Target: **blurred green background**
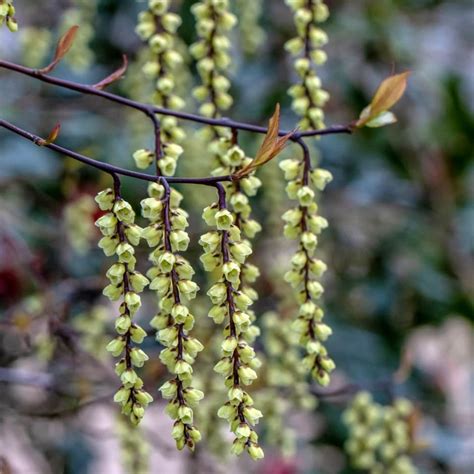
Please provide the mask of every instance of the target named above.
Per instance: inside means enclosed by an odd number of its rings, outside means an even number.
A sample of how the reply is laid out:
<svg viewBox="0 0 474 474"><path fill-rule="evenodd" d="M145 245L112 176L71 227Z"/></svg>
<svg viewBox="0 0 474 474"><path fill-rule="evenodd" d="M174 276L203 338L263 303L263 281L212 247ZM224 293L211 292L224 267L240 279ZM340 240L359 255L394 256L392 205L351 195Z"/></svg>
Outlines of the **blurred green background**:
<svg viewBox="0 0 474 474"><path fill-rule="evenodd" d="M321 198L321 211L331 224L321 238L321 252L330 269L325 280L327 317L335 332L328 345L339 370L332 381L335 388L346 381L371 390L379 401L387 402L393 394L411 398L421 411L420 437L428 446L414 457L421 473L471 473L474 469L473 395L474 241L474 10L469 0L344 0L327 2L332 14L324 28L329 33L328 62L320 71L325 87L331 94L326 123L349 123L368 103L379 82L393 71L412 70L408 91L395 110L399 122L387 128L363 130L354 135L326 137L317 143L322 167L329 169L335 178ZM107 178L0 130L0 393L0 457L16 473L116 473L117 449L111 430L88 432L74 398L106 385L102 371L92 370L69 344L84 327L75 320L100 298L101 275L107 263L94 245L97 236L91 228L71 239L69 228L91 210L86 198L108 183ZM58 143L102 160L132 168L131 152L150 143L148 124L137 114L95 98L82 97L0 69L0 116L44 137L58 121L63 125ZM290 61L282 46L294 34L292 18L283 1L266 0L261 21L267 37L254 54L245 54L237 31L234 36L235 64L232 75L235 104L229 115L245 122L264 123L278 101L282 104L285 129L296 123L286 91L294 79ZM122 51L133 61L142 45L134 33L137 12L146 4L113 0L87 1L78 1L85 25L81 42L91 51L72 51L72 64L60 64L53 75L93 84L119 65ZM352 473L341 448L346 433L339 416L348 398L323 398L312 422L294 416L287 421L302 430L297 456L285 461L270 449L262 465L230 463L226 471L281 474L304 473ZM53 42L66 23L78 20L68 1L51 0L45 3L16 1L21 32L15 34L0 29L0 56L17 63L34 62L48 46L48 33L22 32L27 27L46 28ZM255 252L260 266L271 266L273 249L292 251L280 237L279 213L288 206L281 186L262 189L256 206L264 227ZM223 462L195 464L190 459L169 454L168 425L163 430L155 424L150 433L153 454L163 467L154 466L150 472L222 472ZM260 279L258 313L275 308L279 274L275 268ZM110 90L140 98L147 86L132 64L128 77ZM204 175L208 166L191 145L182 159L181 175ZM180 32L188 44L196 38L189 8L193 1L178 2L184 21ZM200 232L199 209L213 198L205 193L191 198L194 242ZM125 179L125 194L136 206L145 193L145 185ZM401 385L389 382L403 360L410 371ZM243 136L244 147L255 150L255 137ZM275 162L262 171L262 179L273 177ZM7 368L28 377L27 388ZM160 378L163 370L156 365L148 377ZM189 93L192 76L183 79L183 90ZM94 317L110 328L107 314ZM190 98L188 110L197 108Z"/></svg>

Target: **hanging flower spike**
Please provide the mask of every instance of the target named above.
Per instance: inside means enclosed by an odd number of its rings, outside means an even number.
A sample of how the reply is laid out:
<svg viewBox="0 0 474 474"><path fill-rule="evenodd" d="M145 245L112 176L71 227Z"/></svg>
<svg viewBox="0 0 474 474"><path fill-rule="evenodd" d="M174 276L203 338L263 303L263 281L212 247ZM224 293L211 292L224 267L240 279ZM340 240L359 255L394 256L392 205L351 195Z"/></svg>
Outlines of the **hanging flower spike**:
<svg viewBox="0 0 474 474"><path fill-rule="evenodd" d="M247 0L237 0L236 4L239 18L239 27L240 33L239 35L243 50L246 54L251 55L255 54L259 48L264 42L266 38L266 33L259 23L263 12L263 0L254 0L250 2Z"/></svg>
<svg viewBox="0 0 474 474"><path fill-rule="evenodd" d="M221 187L219 204L215 203L205 209L202 217L208 225L216 229L201 236L200 243L205 250L201 258L206 271L215 271L218 277L207 293L213 304L209 314L216 324L227 323L224 329L224 340L221 346L222 357L213 369L225 377L225 385L228 390L228 402L219 409L218 416L227 420L231 430L236 436L231 451L238 455L245 449L254 460L263 458L264 454L258 443L258 436L252 427L258 422L262 415L260 411L253 407L253 398L242 388L252 383L257 377L255 370L260 366L260 361L256 358L254 349L246 342L246 333L250 327L251 319L247 311L252 301L245 293L239 290L243 264L251 252L250 246L241 240L240 231L234 223L234 218L223 202L224 191Z"/></svg>
<svg viewBox="0 0 474 474"><path fill-rule="evenodd" d="M290 159L284 160L279 164L288 182L286 189L289 198L298 201L298 206L284 213L283 218L285 222L284 236L298 241L298 249L291 261L292 269L285 274L285 280L294 288L300 313L291 326L299 335L300 344L305 348L307 354L302 362L316 381L325 387L330 381L330 373L335 369L335 363L329 357L323 343L332 333L331 328L323 323L323 311L317 303L324 290L318 280L326 269L326 265L314 256L318 241L318 236L328 225L327 221L318 214L315 189L322 190L332 178L330 173L321 169L312 169L309 153L304 151L302 160ZM315 70L317 66L325 62L327 56L321 48L327 41L326 35L317 25L327 19L329 12L322 0L285 0L293 12L298 36L287 42L286 47L293 56L298 57L293 64L302 82L291 87L289 92L293 97L293 109L301 116L300 127L304 129L323 127L322 107L329 97L327 93L321 89L321 84Z"/></svg>
<svg viewBox="0 0 474 474"><path fill-rule="evenodd" d="M237 22L237 18L230 11L229 0L203 0L193 5L192 10L195 17L197 34L200 39L190 47L191 54L196 60L197 69L202 83L193 89L193 95L200 104L199 113L204 116L217 118L231 107L233 99L229 92L231 85L227 72L231 64L231 57L228 52L231 45L230 32ZM214 157L216 165L212 172L213 176L218 174L229 165L225 157L233 145L232 134L229 129L220 127L209 127L203 131L209 141L209 150Z"/></svg>
<svg viewBox="0 0 474 474"><path fill-rule="evenodd" d="M147 278L135 270L136 261L134 247L138 245L141 237L141 228L134 224L135 213L129 203L122 199L120 195L120 182L115 176L115 189L107 189L99 193L95 199L101 210L108 212L96 220L96 225L100 230L104 237L98 242L106 256L117 256L118 261L109 268L106 275L110 282L103 292L111 301L122 299L119 316L114 323L118 336L107 345L107 350L115 357L123 356L116 365L116 373L120 378L122 385L115 395L113 400L122 406L122 413L128 416L133 424L137 425L143 417L146 406L153 400L150 394L143 389L143 382L136 372L134 367L142 367L148 359L147 355L135 345L141 343L146 335L145 331L133 321L133 317L141 306L141 300L139 294L149 283Z"/></svg>
<svg viewBox="0 0 474 474"><path fill-rule="evenodd" d="M292 269L285 274L285 280L294 288L299 306L299 317L293 322L292 327L300 336L300 342L306 350L307 355L302 362L320 384L324 386L328 385L330 380L329 374L334 370L336 364L327 356L327 351L322 343L332 334L331 328L323 323L323 312L317 303L324 290L322 286L317 280L326 271L326 265L314 256L318 241L318 236L328 224L325 218L318 215L318 207L315 201L315 193L310 184L321 191L332 178L329 172L319 169L309 171L310 176L308 180L305 163L291 159L280 162L280 166L289 182L286 188L289 198L298 200L298 206L284 213L283 219L286 223L284 229L284 235L290 239L298 240L298 249L291 261Z"/></svg>
<svg viewBox="0 0 474 474"><path fill-rule="evenodd" d="M296 114L302 118L299 124L301 129L321 129L324 125L324 116L323 107L329 99L329 94L321 88L321 81L317 75L316 71L318 67L326 62L327 56L322 48L328 41L327 35L318 25L326 21L329 16L329 9L322 0L284 0L294 13L294 20L298 36L286 42L285 49L295 58L294 68L300 80L298 84L293 85L288 91L293 100L292 107Z"/></svg>
<svg viewBox="0 0 474 474"><path fill-rule="evenodd" d="M203 85L196 87L193 91L193 95L199 102L203 102L199 110L200 114L209 117L217 117L220 111L228 110L234 101L228 92L230 88L230 82L225 74L231 62L229 51L231 44L228 33L237 24L237 18L229 10L229 0L203 0L192 5L192 12L196 19L196 27L199 41L191 45L190 52L197 61L197 68Z"/></svg>
<svg viewBox="0 0 474 474"><path fill-rule="evenodd" d="M143 216L151 222L142 235L153 249L149 258L153 265L147 274L151 281L150 288L156 291L159 298L159 311L150 324L157 330L157 340L165 346L160 355L161 360L175 377L163 384L160 389L163 397L169 400L166 410L167 414L175 421L172 434L178 449L188 448L194 450L195 444L201 440L201 434L193 423L193 409L204 396L203 392L191 386L192 382L193 364L198 353L203 350L203 345L189 334L194 325L194 317L188 309L188 302L195 298L198 287L191 279L194 271L188 261L181 256L180 252L186 251L189 244L189 236L185 230L188 226L187 213L179 207L182 197L176 190L170 189L165 180L162 184L150 183L148 190L149 197L141 202Z"/></svg>
<svg viewBox="0 0 474 474"><path fill-rule="evenodd" d="M186 102L175 92L176 86L176 78L179 69L183 63L183 58L177 49L177 31L182 22L181 18L177 14L170 11L170 0L149 0L147 9L139 14L136 32L142 40L147 42L149 52L148 60L144 65L142 71L144 75L155 83L155 90L152 100L155 105L181 111L184 107ZM162 175L171 176L175 174L177 161L184 150L177 144L184 140L186 135L175 117L167 116L160 119L160 139L163 156L159 157L158 166ZM155 153L149 150L139 149L133 156L136 166L141 169L147 169L155 160Z"/></svg>

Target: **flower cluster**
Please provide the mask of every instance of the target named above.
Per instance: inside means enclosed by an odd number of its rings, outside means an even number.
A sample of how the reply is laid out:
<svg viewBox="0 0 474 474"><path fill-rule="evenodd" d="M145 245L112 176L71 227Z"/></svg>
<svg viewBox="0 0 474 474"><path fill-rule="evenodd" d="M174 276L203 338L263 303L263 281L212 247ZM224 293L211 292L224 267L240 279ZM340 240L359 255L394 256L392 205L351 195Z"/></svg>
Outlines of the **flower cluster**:
<svg viewBox="0 0 474 474"><path fill-rule="evenodd" d="M173 176L176 170L177 162L183 152L183 148L177 144L169 142L162 142L159 153L162 156L158 156L157 165L161 174L165 176ZM134 160L137 167L143 169L148 168L156 158L156 153L147 149L138 149L133 155Z"/></svg>
<svg viewBox="0 0 474 474"><path fill-rule="evenodd" d="M264 29L259 24L259 20L262 14L263 8L263 0L254 0L250 2L247 0L237 0L236 4L239 18L239 34L243 49L246 54L254 54L262 43L264 42L266 35Z"/></svg>
<svg viewBox="0 0 474 474"><path fill-rule="evenodd" d="M301 117L300 128L305 129L318 129L324 127L324 114L322 109L329 98L329 93L321 88L321 82L316 72L317 67L325 63L328 57L322 48L328 41L327 34L319 27L319 23L326 21L329 15L329 10L322 0L285 0L287 4L294 12L294 20L297 31L297 36L286 43L285 47L295 59L294 67L300 81L289 89L289 93L293 100L292 107L296 114Z"/></svg>
<svg viewBox="0 0 474 474"><path fill-rule="evenodd" d="M351 404L343 414L344 423L349 427L349 438L346 443L345 447L353 465L358 469L365 470L373 474L414 474L418 472L408 455L413 445L412 432L410 424L410 419L413 413L413 407L410 401L404 398L397 398L391 406L383 406L375 403L369 392L359 392L354 398Z"/></svg>
<svg viewBox="0 0 474 474"><path fill-rule="evenodd" d="M147 9L139 14L136 31L142 40L147 42L148 48L147 59L142 68L143 75L153 81L155 85L152 99L154 104L171 109L180 110L185 106L185 102L175 91L178 72L183 63L183 58L178 50L176 33L181 24L180 16L170 11L170 0L149 0ZM185 137L185 132L178 124L176 118L169 116L162 119L160 125L160 136L163 147L164 156L160 157L158 165L163 175L170 176L174 174L177 160L183 151L176 143L181 143ZM147 150L138 150L134 155L137 167L144 169L152 164L154 157L154 153Z"/></svg>
<svg viewBox="0 0 474 474"><path fill-rule="evenodd" d="M215 117L219 115L219 111L229 109L233 102L232 97L228 92L230 88L230 82L223 72L229 67L231 60L228 50L232 46L227 34L237 23L237 19L229 10L229 0L203 0L193 5L192 11L196 19L196 25L199 41L191 45L190 52L197 61L197 68L203 84L193 89L193 95L202 104L199 109L200 114L209 117Z"/></svg>
<svg viewBox="0 0 474 474"><path fill-rule="evenodd" d="M157 331L157 340L165 346L160 355L161 360L175 377L161 386L160 390L164 398L169 400L166 410L167 414L175 420L172 435L179 450L186 446L193 450L196 442L200 441L201 435L193 423L193 409L203 397L203 392L192 386L193 364L198 353L203 349L203 345L195 338L189 335L195 321L187 306L190 300L194 299L198 290L198 285L191 280L194 271L188 261L179 254L188 249L189 237L185 229L188 227L187 214L180 206L182 195L175 190L161 184L151 183L148 189L148 197L141 202L142 214L151 224L143 230L143 237L153 249L149 258L153 265L146 275L151 279L150 289L155 290L159 298L159 311L150 323Z"/></svg>
<svg viewBox="0 0 474 474"><path fill-rule="evenodd" d="M110 300L114 301L122 299L119 310L120 314L114 323L118 336L107 345L107 349L115 357L123 356L116 365L116 373L120 378L122 385L115 395L113 400L122 406L122 413L128 416L133 424L138 424L143 417L145 408L152 400L152 396L143 389L143 382L135 370L136 366L141 368L148 359L147 354L135 345L140 344L146 335L145 331L138 325L132 319L141 306L141 300L139 294L149 283L148 279L135 269L136 262L134 246L138 246L141 236L142 229L134 223L135 219L135 213L129 203L122 199L116 186L116 190L108 189L100 192L96 197L96 201L102 211L107 212L96 220L96 224L103 236L99 243L106 256L116 256L118 261L109 268L106 275L110 282L103 292Z"/></svg>
<svg viewBox="0 0 474 474"><path fill-rule="evenodd" d="M206 271L214 271L218 278L207 293L213 304L209 314L216 324L227 323L224 329L224 340L221 346L221 358L213 369L225 377L225 385L228 390L228 402L221 406L218 412L218 416L227 420L232 431L236 436L232 448L233 454L240 454L245 448L253 459L263 458L263 452L258 443L258 435L252 428L263 414L253 406L253 399L243 387L251 384L257 377L255 370L261 365L248 341L248 332L251 322L248 310L253 301L244 292L239 290L242 274L242 266L252 250L247 242L241 240L241 231L235 224L232 213L221 203L219 205L215 203L203 210L203 218L208 225L216 229L201 236L200 243L204 250L201 260Z"/></svg>
<svg viewBox="0 0 474 474"><path fill-rule="evenodd" d="M284 172L288 184L286 190L290 199L298 200L298 206L285 212L282 217L285 222L284 234L288 239L298 239L298 250L291 259L292 269L285 274L285 279L295 290L298 303L300 305L298 318L293 322L292 326L300 336L300 343L305 347L307 354L303 361L304 365L321 385L326 386L330 380L329 374L335 367L334 362L328 357L327 352L322 343L331 335L332 331L330 327L323 323L323 311L315 302L320 298L324 290L322 286L317 280L326 271L326 265L314 256L318 241L318 235L328 224L326 220L318 214L318 206L315 201L316 194L312 187L322 190L332 178L330 173L322 169L311 170L308 162L290 159L280 162L280 167Z"/></svg>
<svg viewBox="0 0 474 474"><path fill-rule="evenodd" d="M5 23L11 32L16 32L18 29L18 24L14 16L15 14L15 8L13 5L13 0L0 0L0 27Z"/></svg>

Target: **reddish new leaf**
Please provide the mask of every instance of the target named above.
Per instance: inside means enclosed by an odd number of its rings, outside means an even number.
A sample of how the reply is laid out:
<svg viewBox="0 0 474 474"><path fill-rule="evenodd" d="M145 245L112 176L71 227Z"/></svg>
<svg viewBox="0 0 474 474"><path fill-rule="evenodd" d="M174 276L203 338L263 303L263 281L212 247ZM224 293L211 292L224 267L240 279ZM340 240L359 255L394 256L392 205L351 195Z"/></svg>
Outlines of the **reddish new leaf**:
<svg viewBox="0 0 474 474"><path fill-rule="evenodd" d="M117 80L123 77L127 69L128 65L128 60L125 54L121 57L123 58L123 62L121 67L101 81L92 86L97 89L102 90Z"/></svg>
<svg viewBox="0 0 474 474"><path fill-rule="evenodd" d="M60 131L61 125L58 123L53 129L50 133L46 139L40 139L35 143L39 146L45 146L54 143L58 136Z"/></svg>
<svg viewBox="0 0 474 474"><path fill-rule="evenodd" d="M406 90L408 77L410 75L410 71L405 71L407 72L391 76L383 81L376 92L371 104L371 108L373 116L376 116L383 112L388 110L400 100Z"/></svg>
<svg viewBox="0 0 474 474"><path fill-rule="evenodd" d="M279 138L280 120L280 105L277 103L275 111L269 122L269 125L267 133L261 146L258 151L254 160L234 174L233 178L238 180L243 178L278 155L282 150L288 141L294 133L293 131Z"/></svg>
<svg viewBox="0 0 474 474"><path fill-rule="evenodd" d="M73 44L79 26L74 25L61 37L57 45L55 53L53 60L49 65L44 68L40 69L38 72L42 74L46 74L52 71L55 67L62 59L67 53L70 49Z"/></svg>

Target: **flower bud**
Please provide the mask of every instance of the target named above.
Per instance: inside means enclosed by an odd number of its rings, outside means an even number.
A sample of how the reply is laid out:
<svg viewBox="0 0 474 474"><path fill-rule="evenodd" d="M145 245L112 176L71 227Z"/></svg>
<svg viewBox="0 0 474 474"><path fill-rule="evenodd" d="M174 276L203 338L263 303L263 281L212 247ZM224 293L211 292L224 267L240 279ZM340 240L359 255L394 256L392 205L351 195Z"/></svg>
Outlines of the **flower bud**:
<svg viewBox="0 0 474 474"><path fill-rule="evenodd" d="M320 323L315 325L314 330L314 331L316 335L321 341L325 341L332 333L332 329L328 326L325 324Z"/></svg>
<svg viewBox="0 0 474 474"><path fill-rule="evenodd" d="M189 245L190 239L188 233L182 230L177 231L172 231L170 235L170 240L173 252L179 252L186 251Z"/></svg>
<svg viewBox="0 0 474 474"><path fill-rule="evenodd" d="M120 315L115 321L115 328L118 334L123 335L128 332L131 326L131 320L129 316L124 314L125 315Z"/></svg>
<svg viewBox="0 0 474 474"><path fill-rule="evenodd" d="M112 213L107 213L96 220L95 225L100 228L101 233L105 236L111 236L115 234L117 225L117 220L116 216Z"/></svg>
<svg viewBox="0 0 474 474"><path fill-rule="evenodd" d="M314 191L309 187L307 186L303 186L297 193L297 195L299 202L302 207L307 207L314 201L315 195Z"/></svg>
<svg viewBox="0 0 474 474"><path fill-rule="evenodd" d="M233 257L238 262L242 264L243 264L248 256L252 254L252 249L248 243L244 242L239 242L241 243L235 243L230 246L230 252Z"/></svg>
<svg viewBox="0 0 474 474"><path fill-rule="evenodd" d="M224 357L215 365L213 370L218 373L222 375L226 376L230 374L232 370L232 363L230 358L228 357Z"/></svg>
<svg viewBox="0 0 474 474"><path fill-rule="evenodd" d="M226 209L222 209L215 214L215 218L217 229L220 230L228 231L233 223L233 217L231 213Z"/></svg>
<svg viewBox="0 0 474 474"><path fill-rule="evenodd" d="M112 209L115 197L113 190L109 188L108 188L96 194L95 200L97 203L100 209L104 211L107 211Z"/></svg>
<svg viewBox="0 0 474 474"><path fill-rule="evenodd" d="M205 208L203 212L202 217L208 226L215 226L216 224L216 216L217 208L214 206L209 206Z"/></svg>
<svg viewBox="0 0 474 474"><path fill-rule="evenodd" d="M138 272L132 272L129 277L129 281L133 290L138 293L141 293L144 289L149 283L149 280L144 276Z"/></svg>
<svg viewBox="0 0 474 474"><path fill-rule="evenodd" d="M176 258L175 255L170 252L164 252L158 259L158 266L160 270L164 273L170 273L173 269L176 262Z"/></svg>
<svg viewBox="0 0 474 474"><path fill-rule="evenodd" d="M158 165L163 175L168 176L173 176L175 173L177 164L175 159L167 156L165 156L158 161Z"/></svg>
<svg viewBox="0 0 474 474"><path fill-rule="evenodd" d="M215 305L219 305L223 303L226 299L227 295L227 288L225 284L223 283L216 283L208 290L207 294L210 298L213 304Z"/></svg>
<svg viewBox="0 0 474 474"><path fill-rule="evenodd" d="M141 344L146 336L147 335L146 331L139 326L135 324L134 323L131 327L130 332L131 339L134 343Z"/></svg>
<svg viewBox="0 0 474 474"><path fill-rule="evenodd" d="M147 360L149 360L149 358L144 351L135 347L131 349L130 354L131 360L133 364L137 367L142 367Z"/></svg>
<svg viewBox="0 0 474 474"><path fill-rule="evenodd" d="M136 313L141 306L141 301L140 296L136 293L128 291L125 296L124 301L131 314L132 315Z"/></svg>
<svg viewBox="0 0 474 474"><path fill-rule="evenodd" d="M116 338L111 341L110 341L106 347L107 352L111 352L114 357L118 357L122 352L125 347L126 343L122 338Z"/></svg>
<svg viewBox="0 0 474 474"><path fill-rule="evenodd" d="M98 243L99 248L101 248L106 256L111 256L115 254L116 249L119 242L119 240L118 236L106 236L101 239Z"/></svg>
<svg viewBox="0 0 474 474"><path fill-rule="evenodd" d="M227 314L227 307L225 306L213 306L210 310L208 314L208 316L212 318L216 324L221 324L224 320Z"/></svg>
<svg viewBox="0 0 474 474"><path fill-rule="evenodd" d="M227 281L228 281L236 286L238 286L240 282L240 266L234 262L230 261L231 262L226 262L223 266L223 273Z"/></svg>
<svg viewBox="0 0 474 474"><path fill-rule="evenodd" d="M178 416L181 421L185 424L192 424L193 422L193 411L190 407L183 405L181 405L178 409Z"/></svg>
<svg viewBox="0 0 474 474"><path fill-rule="evenodd" d="M172 399L176 396L177 390L177 385L175 381L167 381L158 389L161 391L163 398L168 399Z"/></svg>
<svg viewBox="0 0 474 474"><path fill-rule="evenodd" d="M141 169L145 169L149 167L151 165L155 158L155 154L150 150L143 149L139 149L133 153L133 158L137 167Z"/></svg>
<svg viewBox="0 0 474 474"><path fill-rule="evenodd" d="M188 404L192 407L196 406L200 400L201 401L204 397L204 393L200 390L193 388L189 388L184 391L184 398Z"/></svg>
<svg viewBox="0 0 474 474"><path fill-rule="evenodd" d="M157 226L151 226L144 228L142 233L142 237L146 240L149 247L157 247L161 239L162 233L163 232L155 227Z"/></svg>
<svg viewBox="0 0 474 474"><path fill-rule="evenodd" d="M123 290L123 289L122 285L116 286L112 284L110 284L105 287L102 293L102 294L108 298L112 301L116 301L117 300L121 297Z"/></svg>
<svg viewBox="0 0 474 474"><path fill-rule="evenodd" d="M141 201L142 213L143 217L152 221L156 221L160 219L161 213L163 209L163 205L161 201L154 197L152 198L146 198Z"/></svg>
<svg viewBox="0 0 474 474"><path fill-rule="evenodd" d="M196 298L196 294L199 289L198 285L194 282L190 280L180 280L178 283L179 290L188 300Z"/></svg>
<svg viewBox="0 0 474 474"><path fill-rule="evenodd" d="M125 265L124 265L120 263L116 263L111 266L106 273L107 278L108 278L113 285L117 286L122 284L125 271Z"/></svg>

